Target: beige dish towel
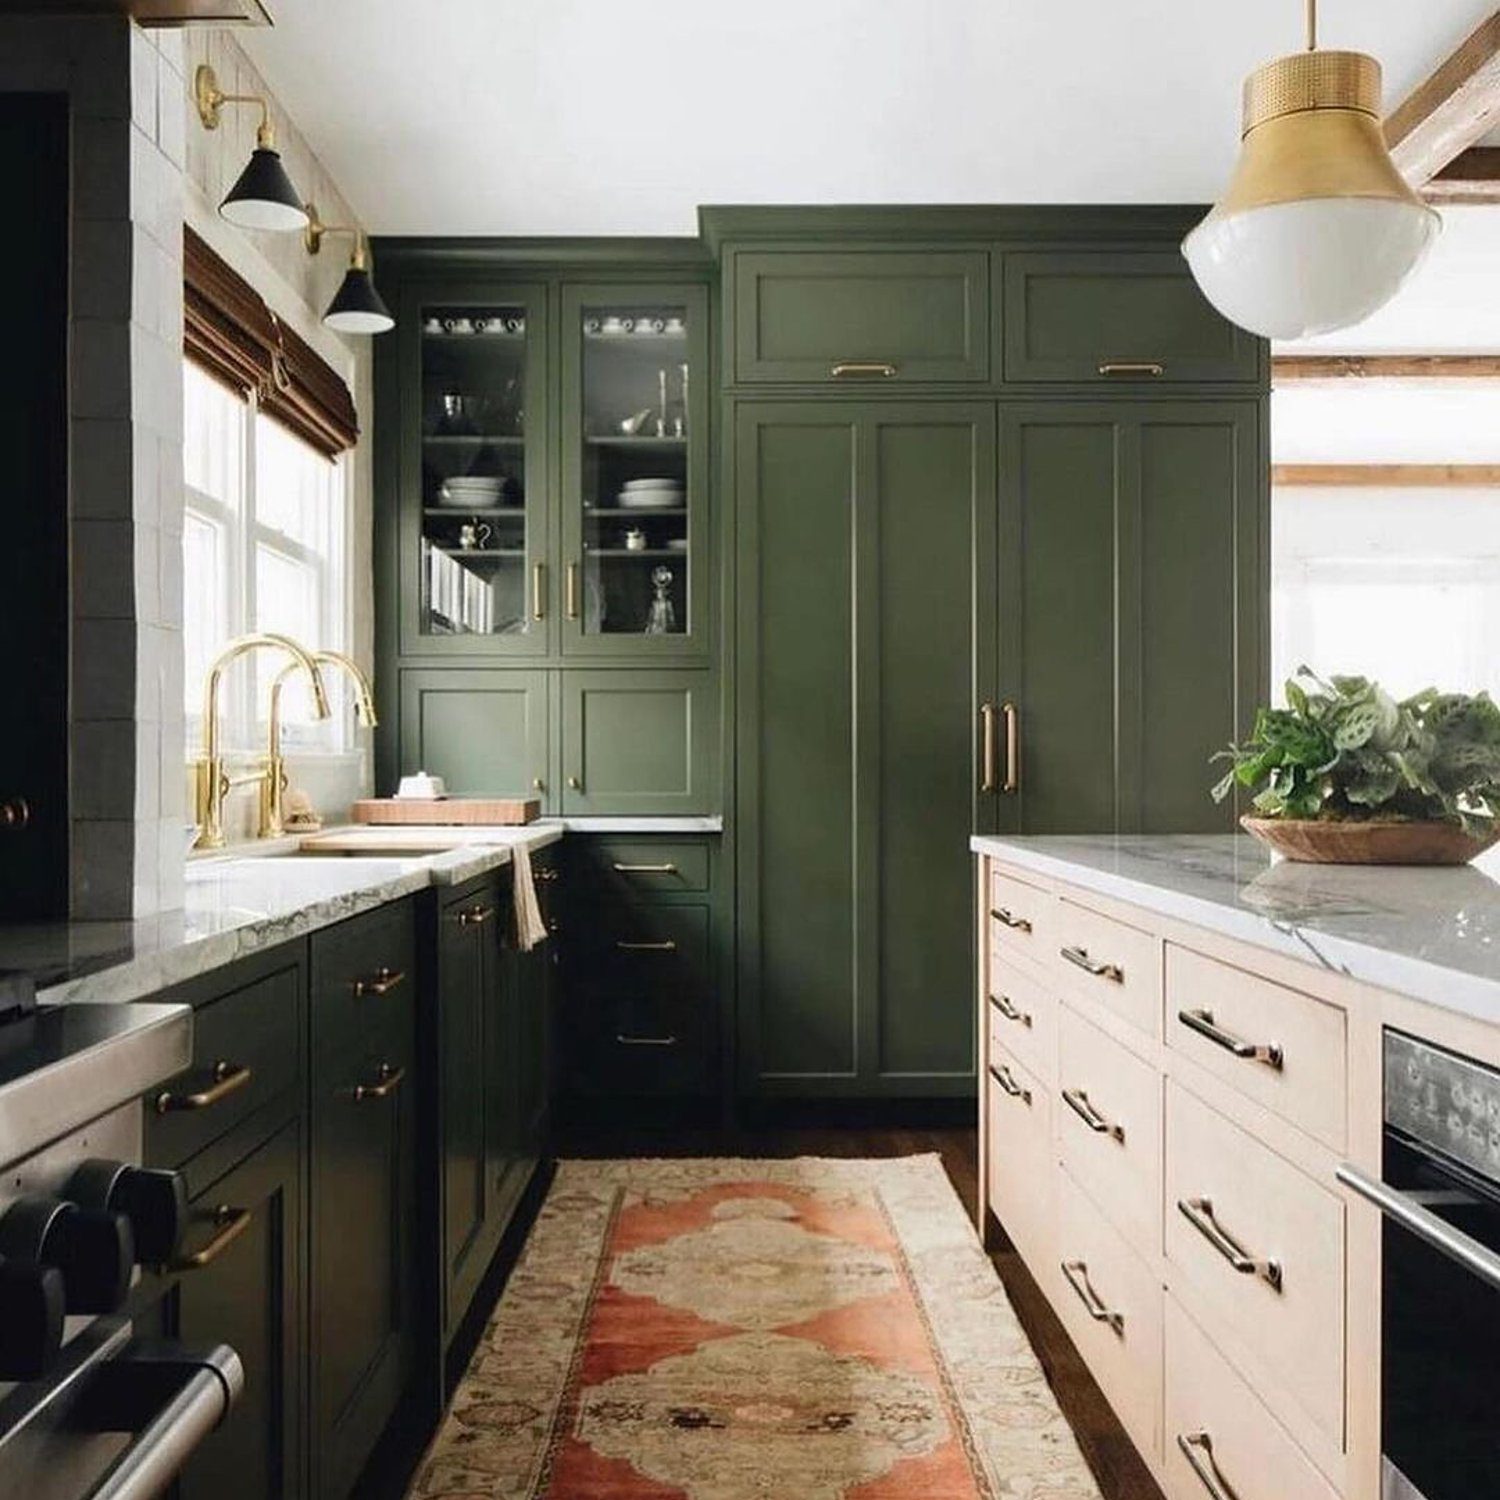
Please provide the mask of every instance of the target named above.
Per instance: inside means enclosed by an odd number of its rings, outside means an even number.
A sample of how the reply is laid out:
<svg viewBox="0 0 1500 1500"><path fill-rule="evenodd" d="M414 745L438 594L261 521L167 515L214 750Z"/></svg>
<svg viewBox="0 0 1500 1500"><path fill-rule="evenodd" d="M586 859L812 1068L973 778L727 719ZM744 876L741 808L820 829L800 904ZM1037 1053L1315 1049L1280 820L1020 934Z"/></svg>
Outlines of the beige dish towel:
<svg viewBox="0 0 1500 1500"><path fill-rule="evenodd" d="M528 847L521 843L513 848L513 898L517 947L524 952L528 952L548 937L537 897Z"/></svg>

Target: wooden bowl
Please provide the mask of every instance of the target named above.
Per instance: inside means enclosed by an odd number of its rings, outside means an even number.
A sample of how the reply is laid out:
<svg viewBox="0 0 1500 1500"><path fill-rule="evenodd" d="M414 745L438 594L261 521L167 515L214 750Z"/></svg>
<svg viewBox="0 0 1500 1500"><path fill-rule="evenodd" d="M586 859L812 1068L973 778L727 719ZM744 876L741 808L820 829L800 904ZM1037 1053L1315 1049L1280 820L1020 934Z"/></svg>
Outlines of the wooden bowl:
<svg viewBox="0 0 1500 1500"><path fill-rule="evenodd" d="M1483 837L1470 836L1459 825L1441 821L1359 821L1275 819L1244 815L1239 821L1245 830L1289 860L1312 863L1378 865L1461 865L1469 862L1500 840L1500 830Z"/></svg>

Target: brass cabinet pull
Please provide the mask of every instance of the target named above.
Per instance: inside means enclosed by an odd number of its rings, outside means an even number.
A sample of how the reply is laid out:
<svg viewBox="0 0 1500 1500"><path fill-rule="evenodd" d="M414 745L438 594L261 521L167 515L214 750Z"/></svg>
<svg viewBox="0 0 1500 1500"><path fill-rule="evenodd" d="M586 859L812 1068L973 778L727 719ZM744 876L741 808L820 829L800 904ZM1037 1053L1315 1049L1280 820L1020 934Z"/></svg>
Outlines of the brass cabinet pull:
<svg viewBox="0 0 1500 1500"><path fill-rule="evenodd" d="M651 874L674 875L678 873L678 868L675 863L648 864L644 863L624 863L616 862L611 866L616 873L625 874Z"/></svg>
<svg viewBox="0 0 1500 1500"><path fill-rule="evenodd" d="M1177 1445L1194 1473L1213 1500L1239 1500L1237 1493L1219 1471L1213 1453L1211 1438L1207 1431L1177 1435Z"/></svg>
<svg viewBox="0 0 1500 1500"><path fill-rule="evenodd" d="M1008 909L1003 907L991 908L991 916L1007 928L1029 934L1032 930L1032 924L1029 919L1017 916Z"/></svg>
<svg viewBox="0 0 1500 1500"><path fill-rule="evenodd" d="M372 977L355 980L353 986L355 997L374 996L383 996L403 983L406 977L405 972L382 966Z"/></svg>
<svg viewBox="0 0 1500 1500"><path fill-rule="evenodd" d="M617 950L627 952L677 952L677 942L669 939L658 941L634 941L618 940L615 945Z"/></svg>
<svg viewBox="0 0 1500 1500"><path fill-rule="evenodd" d="M30 825L31 813L28 801L23 797L15 797L0 803L0 827L11 829L25 829Z"/></svg>
<svg viewBox="0 0 1500 1500"><path fill-rule="evenodd" d="M998 1065L991 1064L989 1070L992 1076L1003 1092L1013 1098L1019 1099L1029 1107L1032 1103L1032 1095L1030 1090L1017 1083L1010 1071L1004 1064Z"/></svg>
<svg viewBox="0 0 1500 1500"><path fill-rule="evenodd" d="M532 616L535 621L542 621L545 617L546 562L538 561L533 564L532 583Z"/></svg>
<svg viewBox="0 0 1500 1500"><path fill-rule="evenodd" d="M213 1083L207 1088L184 1094L163 1091L157 1095L154 1104L155 1112L162 1115L171 1112L201 1110L211 1107L249 1083L253 1075L250 1067L220 1060L213 1064L212 1073Z"/></svg>
<svg viewBox="0 0 1500 1500"><path fill-rule="evenodd" d="M1269 1259L1259 1259L1251 1255L1216 1219L1211 1200L1200 1197L1178 1201L1178 1209L1223 1258L1240 1274L1260 1277L1277 1291L1283 1290L1283 1273L1279 1262Z"/></svg>
<svg viewBox="0 0 1500 1500"><path fill-rule="evenodd" d="M567 566L565 577L565 611L567 619L575 621L579 619L578 587L579 581L579 564L571 561Z"/></svg>
<svg viewBox="0 0 1500 1500"><path fill-rule="evenodd" d="M539 777L534 777L531 784L534 791L541 792L545 792L545 782L543 778Z"/></svg>
<svg viewBox="0 0 1500 1500"><path fill-rule="evenodd" d="M1027 1028L1031 1028L1033 1024L1033 1016L1028 1012L1024 1012L1014 1005L1008 996L1003 995L992 997L991 1002L1001 1015L1007 1019L1021 1024Z"/></svg>
<svg viewBox="0 0 1500 1500"><path fill-rule="evenodd" d="M1021 784L1019 710L1015 703L1008 701L1002 704L1001 713L1005 720L1006 767L1004 780L999 790L1008 795L1018 792Z"/></svg>
<svg viewBox="0 0 1500 1500"><path fill-rule="evenodd" d="M1283 1048L1277 1043L1257 1044L1248 1042L1216 1025L1212 1012L1206 1009L1190 1010L1178 1011L1179 1022L1238 1058L1259 1062L1279 1072L1284 1066Z"/></svg>
<svg viewBox="0 0 1500 1500"><path fill-rule="evenodd" d="M1155 378L1165 374L1165 366L1159 362L1151 361L1103 361L1098 366L1099 375L1107 377L1142 377Z"/></svg>
<svg viewBox="0 0 1500 1500"><path fill-rule="evenodd" d="M1117 983L1124 982L1124 970L1117 964L1092 959L1087 950L1083 946L1062 946L1059 951L1061 957L1075 966L1096 977L1104 978Z"/></svg>
<svg viewBox="0 0 1500 1500"><path fill-rule="evenodd" d="M569 789L577 791L582 789L582 783L580 778L576 775L571 775L567 777L567 785Z"/></svg>
<svg viewBox="0 0 1500 1500"><path fill-rule="evenodd" d="M376 1101L385 1099L396 1091L404 1080L406 1069L382 1063L377 1071L377 1082L373 1084L360 1084L353 1087L352 1094L354 1102Z"/></svg>
<svg viewBox="0 0 1500 1500"><path fill-rule="evenodd" d="M458 923L462 926L476 926L481 925L488 921L493 914L494 908L478 904L459 913L457 917Z"/></svg>
<svg viewBox="0 0 1500 1500"><path fill-rule="evenodd" d="M1064 1101L1092 1132L1106 1135L1123 1145L1125 1139L1124 1127L1100 1114L1090 1101L1085 1091L1078 1089L1064 1089L1061 1094Z"/></svg>
<svg viewBox="0 0 1500 1500"><path fill-rule="evenodd" d="M836 379L869 377L892 378L898 374L898 367L895 363L876 361L839 361L830 366L830 376Z"/></svg>
<svg viewBox="0 0 1500 1500"><path fill-rule="evenodd" d="M1092 1320L1106 1323L1116 1334L1123 1337L1124 1327L1124 1316L1120 1313L1109 1309L1093 1288L1088 1278L1086 1264L1082 1261L1061 1261L1061 1269L1064 1277L1083 1303Z"/></svg>
<svg viewBox="0 0 1500 1500"><path fill-rule="evenodd" d="M190 1272L204 1269L220 1257L230 1244L248 1228L252 1218L252 1211L248 1208L219 1205L213 1210L212 1221L218 1230L209 1241L198 1250L169 1263L168 1269L175 1272Z"/></svg>
<svg viewBox="0 0 1500 1500"><path fill-rule="evenodd" d="M986 702L980 706L979 712L981 733L981 773L979 790L983 793L992 793L997 790L997 773L998 750L996 735L996 710L994 704Z"/></svg>
<svg viewBox="0 0 1500 1500"><path fill-rule="evenodd" d="M557 881L560 877L560 873L556 868L546 867L534 868L533 875L534 881L542 883L551 883Z"/></svg>
<svg viewBox="0 0 1500 1500"><path fill-rule="evenodd" d="M662 1036L641 1036L622 1033L616 1033L616 1040L618 1044L626 1046L671 1047L678 1044L678 1038L674 1033Z"/></svg>

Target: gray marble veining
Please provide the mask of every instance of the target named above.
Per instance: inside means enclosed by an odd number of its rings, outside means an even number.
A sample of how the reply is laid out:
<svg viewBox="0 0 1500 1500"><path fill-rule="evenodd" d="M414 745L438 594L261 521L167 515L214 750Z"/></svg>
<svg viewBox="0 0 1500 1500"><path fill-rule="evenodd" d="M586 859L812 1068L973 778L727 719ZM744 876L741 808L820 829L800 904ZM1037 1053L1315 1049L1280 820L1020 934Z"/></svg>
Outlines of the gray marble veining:
<svg viewBox="0 0 1500 1500"><path fill-rule="evenodd" d="M1243 835L1075 836L972 838L971 848L1041 874L1445 1008L1500 1023L1500 848L1465 867L1439 868L1312 865L1279 860L1255 840Z"/></svg>

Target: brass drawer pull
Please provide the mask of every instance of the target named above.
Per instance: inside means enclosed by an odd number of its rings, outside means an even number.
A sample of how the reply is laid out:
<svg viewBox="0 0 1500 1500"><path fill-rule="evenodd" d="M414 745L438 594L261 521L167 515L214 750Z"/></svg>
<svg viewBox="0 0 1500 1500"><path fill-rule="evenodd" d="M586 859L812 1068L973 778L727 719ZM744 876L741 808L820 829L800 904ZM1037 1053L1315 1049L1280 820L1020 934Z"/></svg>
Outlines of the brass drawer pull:
<svg viewBox="0 0 1500 1500"><path fill-rule="evenodd" d="M1279 1292L1283 1289L1283 1275L1281 1265L1276 1260L1255 1258L1216 1220L1211 1200L1200 1197L1177 1201L1179 1210L1235 1271L1243 1275L1258 1276Z"/></svg>
<svg viewBox="0 0 1500 1500"><path fill-rule="evenodd" d="M1125 1139L1124 1127L1100 1114L1090 1101L1085 1091L1077 1089L1064 1089L1061 1094L1064 1101L1092 1132L1106 1135L1123 1145Z"/></svg>
<svg viewBox="0 0 1500 1500"><path fill-rule="evenodd" d="M990 1064L989 1072L1003 1092L1013 1098L1019 1099L1029 1107L1032 1103L1032 1095L1030 1090L1018 1084L1006 1066Z"/></svg>
<svg viewBox="0 0 1500 1500"><path fill-rule="evenodd" d="M663 1036L640 1036L622 1033L617 1033L616 1040L619 1045L630 1046L661 1047L672 1047L678 1044L678 1038L674 1033Z"/></svg>
<svg viewBox="0 0 1500 1500"><path fill-rule="evenodd" d="M1001 711L1005 724L1006 767L1004 780L1000 788L1001 792L1008 795L1018 792L1021 784L1019 710L1015 703L1008 701L1002 704Z"/></svg>
<svg viewBox="0 0 1500 1500"><path fill-rule="evenodd" d="M461 926L481 925L489 920L493 914L494 908L479 904L458 913L457 920Z"/></svg>
<svg viewBox="0 0 1500 1500"><path fill-rule="evenodd" d="M1124 1315L1109 1309L1099 1297L1088 1279L1086 1263L1077 1260L1061 1262L1061 1269L1064 1277L1083 1303L1092 1320L1106 1323L1116 1334L1124 1337Z"/></svg>
<svg viewBox="0 0 1500 1500"><path fill-rule="evenodd" d="M830 366L830 376L836 379L869 377L892 378L898 374L898 366L893 363L877 361L839 361Z"/></svg>
<svg viewBox="0 0 1500 1500"><path fill-rule="evenodd" d="M1033 1016L1028 1012L1022 1012L1005 994L992 998L991 1002L995 1008L1002 1016L1011 1021L1020 1023L1027 1028L1031 1028L1033 1024Z"/></svg>
<svg viewBox="0 0 1500 1500"><path fill-rule="evenodd" d="M405 1068L382 1063L377 1071L377 1082L373 1084L360 1084L353 1087L352 1095L354 1102L376 1101L385 1099L395 1092L404 1080Z"/></svg>
<svg viewBox="0 0 1500 1500"><path fill-rule="evenodd" d="M1279 1072L1284 1066L1283 1048L1277 1043L1257 1044L1248 1042L1223 1029L1216 1024L1212 1012L1206 1009L1178 1011L1179 1022L1238 1058L1259 1062Z"/></svg>
<svg viewBox="0 0 1500 1500"><path fill-rule="evenodd" d="M199 1249L170 1263L168 1269L175 1272L191 1272L206 1268L219 1258L232 1242L248 1228L252 1218L252 1211L247 1208L219 1205L213 1210L212 1221L218 1230L209 1241Z"/></svg>
<svg viewBox="0 0 1500 1500"><path fill-rule="evenodd" d="M250 1067L221 1060L214 1063L212 1070L213 1083L209 1087L186 1094L163 1091L156 1096L154 1107L157 1114L162 1115L170 1112L202 1110L211 1107L249 1083L253 1075Z"/></svg>
<svg viewBox="0 0 1500 1500"><path fill-rule="evenodd" d="M1027 918L1015 916L1008 908L998 907L991 910L991 916L1007 928L1025 933L1032 933L1032 922Z"/></svg>
<svg viewBox="0 0 1500 1500"><path fill-rule="evenodd" d="M1144 377L1153 378L1163 376L1166 370L1163 364L1153 361L1103 361L1098 366L1099 375L1107 377Z"/></svg>
<svg viewBox="0 0 1500 1500"><path fill-rule="evenodd" d="M559 880L559 872L556 868L546 867L533 869L533 880L540 883L551 883Z"/></svg>
<svg viewBox="0 0 1500 1500"><path fill-rule="evenodd" d="M981 793L992 793L997 790L997 773L998 751L996 736L996 710L993 704L986 702L979 709L981 735L981 772L979 789Z"/></svg>
<svg viewBox="0 0 1500 1500"><path fill-rule="evenodd" d="M1096 977L1104 978L1117 983L1122 983L1125 978L1123 968L1113 963L1093 960L1085 948L1077 946L1064 946L1059 949L1060 956L1073 965Z"/></svg>
<svg viewBox="0 0 1500 1500"><path fill-rule="evenodd" d="M383 996L403 983L406 977L405 972L381 966L372 977L354 980L353 989L356 997L373 996Z"/></svg>
<svg viewBox="0 0 1500 1500"><path fill-rule="evenodd" d="M533 564L532 585L532 618L536 621L543 621L545 616L546 568L545 562L538 561Z"/></svg>
<svg viewBox="0 0 1500 1500"><path fill-rule="evenodd" d="M616 862L611 866L616 873L625 874L650 874L673 875L680 873L675 863L650 864L646 863L626 863Z"/></svg>
<svg viewBox="0 0 1500 1500"><path fill-rule="evenodd" d="M637 941L617 940L615 945L618 950L624 952L655 952L668 953L677 951L677 944L675 940L668 939L657 941Z"/></svg>
<svg viewBox="0 0 1500 1500"><path fill-rule="evenodd" d="M1213 1500L1239 1500L1238 1495L1219 1471L1214 1457L1210 1435L1205 1431L1177 1435L1177 1444L1193 1472Z"/></svg>

